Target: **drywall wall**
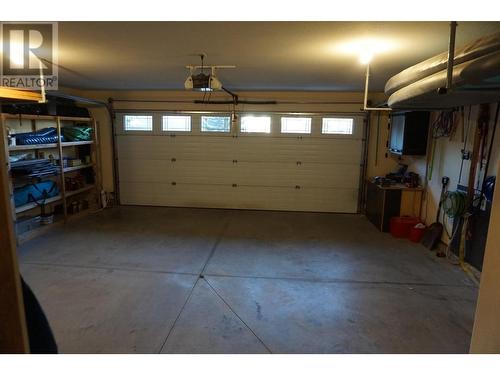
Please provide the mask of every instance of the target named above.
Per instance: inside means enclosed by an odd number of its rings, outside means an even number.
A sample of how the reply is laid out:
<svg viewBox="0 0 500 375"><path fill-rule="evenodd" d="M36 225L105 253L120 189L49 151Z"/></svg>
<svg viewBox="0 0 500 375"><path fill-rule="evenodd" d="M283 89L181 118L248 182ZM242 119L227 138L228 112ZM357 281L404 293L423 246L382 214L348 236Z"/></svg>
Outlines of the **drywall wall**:
<svg viewBox="0 0 500 375"><path fill-rule="evenodd" d="M255 100L275 100L280 104L266 105L258 105L240 104L236 107L236 111L249 112L263 112L267 111L280 112L324 112L328 113L349 112L361 112L363 97L363 93L355 92L302 92L238 92L240 100L250 99ZM183 91L99 91L73 90L67 89L66 92L83 97L106 101L110 98L114 99L114 108L120 110L150 110L173 111L183 110L202 111L213 111L230 112L233 108L232 104L193 104L192 100L203 100L204 94L199 92ZM113 183L113 157L111 123L107 109L100 108L90 108L92 114L98 123L100 143L103 186L104 190L110 192L114 190ZM213 100L232 100L228 94L221 92L215 92L209 97ZM373 93L370 98L375 102L383 100L383 95L379 93ZM129 103L118 100L131 100ZM208 99L209 93L204 98ZM168 103L164 101L172 101Z"/></svg>
<svg viewBox="0 0 500 375"><path fill-rule="evenodd" d="M440 138L435 141L435 153L432 165L432 173L429 172L426 191L423 203L422 218L427 225L435 221L441 192L441 181L444 176L451 178L447 189L453 191L457 189L457 184L468 185L469 173L471 162L464 159L461 175L461 150L464 149L472 151L475 131L477 126L477 120L479 113L479 106L473 106L464 108L464 122L459 115L455 133L452 137ZM494 140L489 170L489 175L495 175L500 156L500 128ZM410 170L425 176L427 164L425 158L405 158ZM447 230L443 232L442 241L447 244L450 240L448 234L452 232L453 221L445 216L444 223ZM496 104L491 104L490 109L490 117L488 139L487 145L489 146L493 129ZM480 188L485 170L478 167L477 177L473 184ZM428 154L430 159L432 154L433 140L430 140L430 150ZM431 123L435 120L438 113L433 112L430 119ZM470 111L470 121L468 121Z"/></svg>
<svg viewBox="0 0 500 375"><path fill-rule="evenodd" d="M464 160L460 181L459 182L461 163L461 151L464 147L464 141L468 128L468 134L465 149L472 151L474 135L476 129L479 106L464 107L464 122L459 115L455 133L452 137L440 138L435 141L435 153L432 171L426 179L428 161L432 156L433 140L429 138L428 156L414 157L406 156L400 157L388 154L386 145L389 138L388 117L385 113L380 115L378 154L376 150L378 114L372 112L371 119L368 166L367 176L371 177L386 174L396 169L399 163L408 164L408 170L419 174L421 178L421 183L426 185L422 207L421 219L427 224L435 222L441 190L441 180L444 175L450 178L448 189L453 191L457 189L457 184L468 185L470 161ZM493 149L488 175L495 175L500 161L500 125L493 143ZM490 104L490 118L488 138L488 147L491 138L496 108L496 104ZM447 231L443 232L442 241L447 244L449 240L448 234L452 231L452 220L444 220ZM482 182L485 171L478 168L478 178L475 183L476 186L478 181ZM434 122L440 112L431 112L430 123ZM375 154L379 155L377 160ZM470 120L468 121L470 111Z"/></svg>
<svg viewBox="0 0 500 375"><path fill-rule="evenodd" d="M496 198L493 202L487 241L486 245L484 262L475 317L470 350L471 353L500 353L500 321L499 317L500 305L500 230L500 198L500 184L496 184L495 193ZM500 164L497 171L497 176L500 172Z"/></svg>

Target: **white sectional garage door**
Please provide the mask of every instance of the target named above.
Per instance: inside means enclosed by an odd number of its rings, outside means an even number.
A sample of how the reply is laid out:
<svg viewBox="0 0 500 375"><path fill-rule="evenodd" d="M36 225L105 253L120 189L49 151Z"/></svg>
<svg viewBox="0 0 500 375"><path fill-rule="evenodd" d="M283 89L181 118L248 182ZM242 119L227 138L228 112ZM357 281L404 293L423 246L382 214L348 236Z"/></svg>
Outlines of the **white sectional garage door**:
<svg viewBox="0 0 500 375"><path fill-rule="evenodd" d="M127 205L144 205L305 211L353 213L357 212L362 154L363 116L348 116L353 119L352 134L322 134L323 118L337 118L346 116L334 115L308 116L311 120L311 134L281 134L281 115L271 114L271 133L241 133L239 120L228 133L201 132L200 125L202 114L182 114L191 118L191 130L187 132L162 131L162 113L131 113L117 116L116 132L120 203ZM150 116L150 126L142 130L125 130L123 118L127 115L139 115Z"/></svg>

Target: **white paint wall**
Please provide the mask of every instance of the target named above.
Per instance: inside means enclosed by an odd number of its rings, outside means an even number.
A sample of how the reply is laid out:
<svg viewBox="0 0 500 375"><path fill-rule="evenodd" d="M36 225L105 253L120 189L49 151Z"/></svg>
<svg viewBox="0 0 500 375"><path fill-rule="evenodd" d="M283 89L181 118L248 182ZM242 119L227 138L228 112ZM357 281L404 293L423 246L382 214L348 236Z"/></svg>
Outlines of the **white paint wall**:
<svg viewBox="0 0 500 375"><path fill-rule="evenodd" d="M464 146L462 140L462 124L460 120L453 138L439 138L436 143L432 180L427 180L427 185L422 206L422 219L427 225L435 221L441 190L441 180L443 176L450 177L449 190L456 190L460 171L461 151ZM389 136L387 126L387 117L384 113L381 117L378 158L378 162L375 166L376 130L377 114L371 114L371 127L368 172L369 177L386 174L396 169L399 161L410 166L408 170L418 173L421 177L421 181L424 185L427 163L427 157L411 157L405 156L400 159L389 154L385 158L386 148L386 142ZM500 161L500 125L495 138L489 170L489 175L496 175L496 171ZM471 124L466 148L472 151L474 135L476 129L479 106L471 106ZM461 185L467 185L470 165L470 161L464 161L461 181ZM490 104L490 125L489 138L492 133L496 104ZM432 112L430 120L430 124L434 122L438 112ZM448 243L449 239L445 231L441 241ZM452 221L446 223L448 230L451 234L452 226ZM467 118L469 108L465 107L465 118ZM480 177L482 182L482 173Z"/></svg>

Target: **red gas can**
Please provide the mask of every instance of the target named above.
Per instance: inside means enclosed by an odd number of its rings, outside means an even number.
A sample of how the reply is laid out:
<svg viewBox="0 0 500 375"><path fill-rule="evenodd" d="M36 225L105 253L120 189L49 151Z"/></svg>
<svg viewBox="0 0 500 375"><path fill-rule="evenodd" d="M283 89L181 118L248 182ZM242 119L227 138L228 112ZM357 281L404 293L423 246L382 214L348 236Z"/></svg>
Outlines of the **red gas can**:
<svg viewBox="0 0 500 375"><path fill-rule="evenodd" d="M390 220L390 232L394 237L403 238L409 238L411 228L420 222L419 218L406 216L400 217L392 217Z"/></svg>

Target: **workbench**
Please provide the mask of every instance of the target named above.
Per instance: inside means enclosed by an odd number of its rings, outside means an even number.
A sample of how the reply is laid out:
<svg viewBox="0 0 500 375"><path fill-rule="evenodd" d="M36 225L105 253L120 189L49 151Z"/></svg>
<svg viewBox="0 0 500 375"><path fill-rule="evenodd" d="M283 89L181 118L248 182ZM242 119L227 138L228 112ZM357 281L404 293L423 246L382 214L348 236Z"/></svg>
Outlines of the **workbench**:
<svg viewBox="0 0 500 375"><path fill-rule="evenodd" d="M383 186L376 184L370 179L366 181L366 203L365 212L368 219L381 231L388 232L389 228L390 218L397 216L405 216L420 217L422 196L424 188L420 186L412 188L402 184L392 184L389 186Z"/></svg>

